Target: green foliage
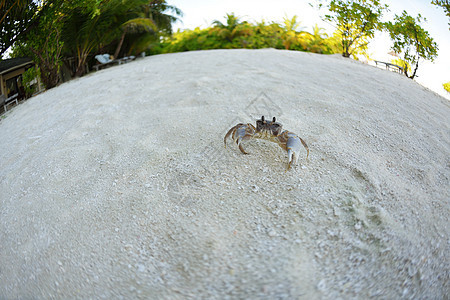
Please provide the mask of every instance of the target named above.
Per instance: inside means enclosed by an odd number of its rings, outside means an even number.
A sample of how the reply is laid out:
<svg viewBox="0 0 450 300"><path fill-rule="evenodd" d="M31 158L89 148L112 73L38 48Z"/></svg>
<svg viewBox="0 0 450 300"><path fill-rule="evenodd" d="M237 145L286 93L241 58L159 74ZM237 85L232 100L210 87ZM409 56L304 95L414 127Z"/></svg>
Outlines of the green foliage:
<svg viewBox="0 0 450 300"><path fill-rule="evenodd" d="M374 37L375 31L381 29L381 25L380 21L383 13L387 8L387 5L381 5L380 1L376 0L331 0L327 7L331 14L323 16L325 20L335 23L337 25L337 29L340 35L341 51L344 57L349 57L357 51L363 50L367 45L369 39Z"/></svg>
<svg viewBox="0 0 450 300"><path fill-rule="evenodd" d="M29 28L28 34L23 34L14 45L12 56L16 57L25 56L32 58L38 64L42 81L45 87L49 89L57 85L59 81L59 70L62 64L62 55L69 53L67 46L62 39L65 21L72 12L79 12L83 14L90 14L95 17L95 10L98 4L96 0L77 1L75 0L50 0L39 2L43 4L39 9L39 20L33 27Z"/></svg>
<svg viewBox="0 0 450 300"><path fill-rule="evenodd" d="M153 20L149 19L150 18L136 17L138 18L131 19L122 24L122 34L119 42L114 53L115 58L119 57L119 54L125 38L128 33L138 33L142 31L154 32L157 31L157 27Z"/></svg>
<svg viewBox="0 0 450 300"><path fill-rule="evenodd" d="M297 16L294 16L290 19L286 17L284 19L284 23L282 36L283 44L286 50L296 50L305 51L307 42L310 36L310 34L304 31L297 31L300 27L301 22L297 20Z"/></svg>
<svg viewBox="0 0 450 300"><path fill-rule="evenodd" d="M35 26L31 28L28 35L22 35L21 39L14 44L12 56L15 57L30 57L38 64L43 84L48 90L58 84L59 80L58 72L61 65L61 52L64 44L61 40L61 16L56 13L60 7L56 6L41 8L45 11L41 14L39 21Z"/></svg>
<svg viewBox="0 0 450 300"><path fill-rule="evenodd" d="M166 0L152 0L147 4L141 7L141 13L143 17L151 19L155 23L162 35L168 35L172 34L172 24L178 20L178 17L183 15L181 10L174 6L166 4Z"/></svg>
<svg viewBox="0 0 450 300"><path fill-rule="evenodd" d="M40 72L39 68L31 67L24 72L22 76L22 83L24 87L26 95L26 99L32 96L36 91L38 87L37 85L36 78L40 77Z"/></svg>
<svg viewBox="0 0 450 300"><path fill-rule="evenodd" d="M102 46L110 44L113 40L122 35L121 30L122 26L126 26L126 22L135 17L135 9L146 2L145 0L110 0L99 3L99 6L89 10L82 7L73 7L63 20L63 29L66 55L76 57L77 62L75 75L80 76L84 74L86 62L89 55L100 49Z"/></svg>
<svg viewBox="0 0 450 300"><path fill-rule="evenodd" d="M450 82L446 82L448 83L444 83L443 86L445 90L449 93L450 93Z"/></svg>
<svg viewBox="0 0 450 300"><path fill-rule="evenodd" d="M122 35L114 53L115 58L120 57L119 52L123 42L126 50L124 55L127 55L140 53L154 46L155 43L159 43L159 38L162 36L168 36L172 34L172 23L178 20L178 16L182 15L182 11L173 6L168 5L164 0L153 0L149 2L147 1L147 3L138 7L138 9L134 11L135 18L131 19L122 25ZM170 12L171 14L165 13Z"/></svg>
<svg viewBox="0 0 450 300"><path fill-rule="evenodd" d="M400 58L396 58L391 60L391 63L401 67L403 68L404 72L409 72L411 71L411 67L410 63Z"/></svg>
<svg viewBox="0 0 450 300"><path fill-rule="evenodd" d="M311 29L313 29L313 33L308 35L307 40L307 45L306 50L312 52L318 53L333 52L331 49L329 41L330 41L327 34L323 32L324 30L323 28L319 28L317 24Z"/></svg>
<svg viewBox="0 0 450 300"><path fill-rule="evenodd" d="M247 47L253 49L268 48L283 49L283 43L282 39L283 29L279 24L273 22L271 23L266 23L263 19L263 21L256 23L256 25L253 25L253 29L252 34L248 36L247 41Z"/></svg>
<svg viewBox="0 0 450 300"><path fill-rule="evenodd" d="M216 35L224 41L228 48L239 48L239 40L242 41L241 37L247 37L251 32L251 27L249 23L245 21L240 23L240 18L231 13L226 15L226 23L224 24L217 20L213 22L214 27L211 30L212 35Z"/></svg>
<svg viewBox="0 0 450 300"><path fill-rule="evenodd" d="M94 11L100 2L99 0L84 0L82 1L72 0L0 0L0 56L9 48L17 42L23 42L27 40L34 39L37 27L42 27L42 23L48 24L50 19L61 21L61 16L67 14L71 8L77 7L81 7L89 11Z"/></svg>
<svg viewBox="0 0 450 300"><path fill-rule="evenodd" d="M284 49L315 52L328 54L333 52L334 39L330 38L317 26L313 28L313 33L302 31L298 31L300 24L296 16L284 19L283 25L276 23L266 23L264 20L255 24L245 21L231 13L225 16L226 22L214 21L211 27L204 29L196 28L192 30L177 31L172 37L166 39L162 42L161 47L154 47L149 54L187 51L194 50L225 49L246 48L250 49L269 48Z"/></svg>
<svg viewBox="0 0 450 300"><path fill-rule="evenodd" d="M142 51L148 48L150 44L159 41L159 36L171 33L171 23L178 18L165 12L168 11L181 16L181 11L175 7L168 5L165 0L86 0L82 1L72 0L48 0L44 1L26 0L2 0L0 4L0 14L3 14L3 8L14 2L16 7L29 10L32 16L24 14L20 16L11 14L6 15L15 17L15 22L21 18L28 23L21 29L24 33L17 35L13 48L13 56L29 56L38 64L41 71L42 81L47 88L55 87L59 79L58 73L63 60L67 61L75 59L75 64L72 75L79 76L83 75L90 58L99 53L114 53L117 57L121 52L128 53ZM0 42L0 51L9 44L3 41L12 38L8 35L1 35ZM2 21L2 31L9 25ZM28 21L31 17L34 22Z"/></svg>
<svg viewBox="0 0 450 300"><path fill-rule="evenodd" d="M155 0L150 2L147 0L109 0L99 2L98 6L91 7L87 9L83 7L74 7L64 19L63 35L66 47L67 55L76 57L77 63L75 75L80 76L84 74L87 60L90 55L100 52L106 52L113 53L117 59L124 44L127 48L124 52L128 54L132 48L135 51L141 51L143 47L148 47L142 45L142 41L151 42L152 39L157 41L158 35L156 34L160 29L163 34L167 34L171 32L171 23L178 18L171 15L165 14L163 10L167 10L172 11L179 15L181 11L174 7L166 4L165 0ZM125 40L128 35L129 39Z"/></svg>
<svg viewBox="0 0 450 300"><path fill-rule="evenodd" d="M437 6L439 6L443 8L446 14L446 15L449 19L449 24L448 22L449 28L450 31L450 1L448 0L434 0L430 3L433 4Z"/></svg>
<svg viewBox="0 0 450 300"><path fill-rule="evenodd" d="M404 10L401 16L396 15L394 18L394 23L390 22L385 23L385 27L387 30L393 43L391 49L398 53L403 53L403 60L415 66L413 73L410 76L408 72L405 68L405 75L412 79L415 77L419 63L420 58L433 61L437 56L438 47L427 31L422 28L419 24L424 20L420 14L415 18L408 15Z"/></svg>
<svg viewBox="0 0 450 300"><path fill-rule="evenodd" d="M32 25L34 25L40 16L40 12L36 13L37 7L36 1L24 0L0 0L0 57L16 41L18 37L26 33Z"/></svg>

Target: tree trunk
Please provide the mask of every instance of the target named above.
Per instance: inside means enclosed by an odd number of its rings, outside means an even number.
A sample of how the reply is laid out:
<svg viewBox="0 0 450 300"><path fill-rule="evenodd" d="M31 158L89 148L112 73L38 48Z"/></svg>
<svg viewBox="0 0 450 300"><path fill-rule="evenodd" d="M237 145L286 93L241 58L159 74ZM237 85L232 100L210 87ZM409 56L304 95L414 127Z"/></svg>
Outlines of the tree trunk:
<svg viewBox="0 0 450 300"><path fill-rule="evenodd" d="M350 57L349 48L349 46L348 41L347 41L343 39L341 43L342 45L342 56L347 58Z"/></svg>
<svg viewBox="0 0 450 300"><path fill-rule="evenodd" d="M419 62L419 58L417 58L417 60L415 68L412 75L408 78L413 79L415 79L413 78L417 75L416 74L418 68Z"/></svg>
<svg viewBox="0 0 450 300"><path fill-rule="evenodd" d="M49 64L45 62L42 62L38 64L41 71L41 78L44 85L46 89L50 89L56 86L57 85L59 81L59 77L56 69Z"/></svg>
<svg viewBox="0 0 450 300"><path fill-rule="evenodd" d="M79 55L78 56L78 60L77 67L75 73L75 77L81 77L85 72L85 67L86 61L88 54L89 53L83 53Z"/></svg>
<svg viewBox="0 0 450 300"><path fill-rule="evenodd" d="M60 55L62 50L62 46L59 42L60 33L58 29L56 29L56 33L54 45L56 45L56 50L49 53L49 40L51 35L49 35L43 47L47 51L39 51L31 47L30 49L36 56L37 63L41 71L41 79L46 89L54 88L59 82L60 77L58 73L59 71L59 65Z"/></svg>
<svg viewBox="0 0 450 300"><path fill-rule="evenodd" d="M407 71L408 69L408 65L406 61L406 60L403 59L402 61L402 65L403 69L402 71L404 75L408 77Z"/></svg>
<svg viewBox="0 0 450 300"><path fill-rule="evenodd" d="M81 77L85 72L85 70L84 63L78 65L75 73L75 77Z"/></svg>
<svg viewBox="0 0 450 300"><path fill-rule="evenodd" d="M47 57L45 59L41 54L41 52L31 48L31 51L37 56L38 60L39 60L38 65L41 71L41 78L44 85L46 89L50 89L56 86L57 85L59 81L58 70L57 64L56 64Z"/></svg>
<svg viewBox="0 0 450 300"><path fill-rule="evenodd" d="M69 60L65 59L64 61L63 59L63 64L66 68L67 69L70 71L70 76L72 79L75 75L75 71L74 71L72 66Z"/></svg>
<svg viewBox="0 0 450 300"><path fill-rule="evenodd" d="M114 59L117 59L119 55L126 33L126 27L123 32L120 40L118 45L117 46L117 47L114 54Z"/></svg>

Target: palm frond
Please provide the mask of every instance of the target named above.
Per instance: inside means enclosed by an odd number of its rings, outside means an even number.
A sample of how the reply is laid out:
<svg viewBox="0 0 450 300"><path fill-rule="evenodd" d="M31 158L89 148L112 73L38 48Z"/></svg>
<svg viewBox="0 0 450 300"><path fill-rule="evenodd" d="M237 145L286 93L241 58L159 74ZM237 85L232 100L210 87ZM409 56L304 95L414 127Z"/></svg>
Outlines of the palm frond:
<svg viewBox="0 0 450 300"><path fill-rule="evenodd" d="M123 27L126 27L127 29L136 30L142 29L145 31L156 31L159 29L158 28L154 21L148 18L136 18L128 20L124 24L123 22Z"/></svg>

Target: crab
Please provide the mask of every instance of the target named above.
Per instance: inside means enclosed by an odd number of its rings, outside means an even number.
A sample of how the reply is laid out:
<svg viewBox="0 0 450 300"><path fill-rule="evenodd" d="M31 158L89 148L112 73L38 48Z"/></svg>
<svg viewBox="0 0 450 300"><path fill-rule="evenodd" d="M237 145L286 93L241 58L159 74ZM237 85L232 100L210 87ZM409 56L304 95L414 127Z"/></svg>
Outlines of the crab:
<svg viewBox="0 0 450 300"><path fill-rule="evenodd" d="M260 120L256 120L256 127L249 123L246 124L240 123L231 128L224 137L225 149L226 147L227 138L231 137L236 143L243 154L248 154L242 146L242 141L248 140L254 138L268 140L276 143L288 153L288 166L287 170L289 170L293 164L297 164L298 159L302 143L307 152L306 160L308 159L309 153L309 149L305 141L294 133L282 129L282 124L276 122L276 118L274 116L272 121L266 121L263 115Z"/></svg>

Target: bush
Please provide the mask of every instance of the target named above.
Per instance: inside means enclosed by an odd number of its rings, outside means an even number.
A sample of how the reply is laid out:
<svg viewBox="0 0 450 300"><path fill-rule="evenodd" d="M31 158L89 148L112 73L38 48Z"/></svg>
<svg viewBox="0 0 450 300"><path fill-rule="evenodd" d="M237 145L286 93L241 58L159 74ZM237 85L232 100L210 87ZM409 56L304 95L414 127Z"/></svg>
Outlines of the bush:
<svg viewBox="0 0 450 300"><path fill-rule="evenodd" d="M31 67L24 72L22 76L22 84L25 90L25 97L28 98L32 96L38 89L38 83L37 79L39 75L40 77L40 72L39 68Z"/></svg>
<svg viewBox="0 0 450 300"><path fill-rule="evenodd" d="M443 86L445 90L449 93L450 93L450 82L446 82L448 83L444 83Z"/></svg>
<svg viewBox="0 0 450 300"><path fill-rule="evenodd" d="M340 50L340 48L334 46L336 42L334 37L329 38L327 34L323 33L323 29L317 26L313 27L313 33L302 31L296 31L295 25L296 19L295 15L290 21L294 26L282 25L273 22L269 23L262 21L255 24L245 21L240 22L240 19L232 14L227 14L227 23L224 24L216 20L212 26L205 29L197 28L190 30L188 29L183 31L179 30L170 37L165 38L159 45L153 49L152 54L162 51L164 53L179 52L197 50L222 49L230 49L245 48L250 49L271 48L313 52L317 53L330 54Z"/></svg>

